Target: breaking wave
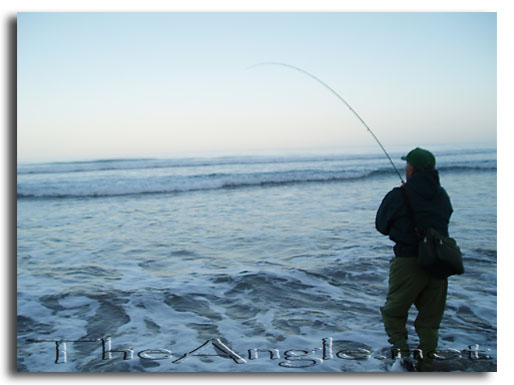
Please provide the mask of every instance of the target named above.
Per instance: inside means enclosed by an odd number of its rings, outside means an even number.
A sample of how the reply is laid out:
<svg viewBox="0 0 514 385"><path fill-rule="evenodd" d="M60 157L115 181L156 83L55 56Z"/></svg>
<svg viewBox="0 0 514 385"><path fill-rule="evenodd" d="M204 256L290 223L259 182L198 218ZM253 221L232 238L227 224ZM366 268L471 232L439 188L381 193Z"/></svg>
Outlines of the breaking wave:
<svg viewBox="0 0 514 385"><path fill-rule="evenodd" d="M295 184L330 183L335 182L342 183L365 179L384 177L395 174L394 170L385 163L382 156L373 155L355 156L258 157L242 157L171 159L167 160L149 159L135 159L101 160L89 162L50 163L18 166L17 198L86 198L136 195L181 193L197 191L248 188L253 187L274 187ZM496 152L479 152L464 159L442 158L442 162L438 162L438 170L442 173L496 171Z"/></svg>

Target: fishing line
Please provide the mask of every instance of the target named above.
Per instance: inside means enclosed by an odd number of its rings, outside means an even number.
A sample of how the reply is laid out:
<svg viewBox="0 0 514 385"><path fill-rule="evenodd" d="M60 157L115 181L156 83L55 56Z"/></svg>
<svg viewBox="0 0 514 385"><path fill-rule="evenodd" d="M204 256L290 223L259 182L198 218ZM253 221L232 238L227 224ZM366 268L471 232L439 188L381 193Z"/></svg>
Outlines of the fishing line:
<svg viewBox="0 0 514 385"><path fill-rule="evenodd" d="M399 171L396 167L394 163L389 155L381 143L373 132L369 127L354 109L333 89L324 82L315 76L308 72L298 67L291 65L283 63L275 62L266 62L264 63L259 63L247 68L247 69L251 69L259 66L274 65L286 67L300 72L310 77L320 83L333 93L336 97L346 105L362 123L378 144L390 162L396 172L400 178L403 185L404 181Z"/></svg>

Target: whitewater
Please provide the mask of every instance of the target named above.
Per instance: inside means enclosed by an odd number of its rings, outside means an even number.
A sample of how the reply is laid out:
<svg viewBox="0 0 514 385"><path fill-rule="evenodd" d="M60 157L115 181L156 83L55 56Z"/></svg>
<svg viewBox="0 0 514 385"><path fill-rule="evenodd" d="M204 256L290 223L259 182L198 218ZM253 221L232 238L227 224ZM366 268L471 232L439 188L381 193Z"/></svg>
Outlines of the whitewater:
<svg viewBox="0 0 514 385"><path fill-rule="evenodd" d="M243 155L154 159L104 159L78 162L20 163L17 167L17 260L18 370L36 372L132 371L192 372L386 371L392 366L379 309L385 299L393 243L374 229L374 218L383 196L400 182L384 155L376 153L355 154ZM496 148L453 149L434 150L442 184L451 198L454 209L449 230L462 249L467 273L449 279L448 301L440 332L441 357L434 369L444 371L496 371L496 195ZM409 344L416 346L413 308L408 322ZM403 152L390 154L401 170Z"/></svg>

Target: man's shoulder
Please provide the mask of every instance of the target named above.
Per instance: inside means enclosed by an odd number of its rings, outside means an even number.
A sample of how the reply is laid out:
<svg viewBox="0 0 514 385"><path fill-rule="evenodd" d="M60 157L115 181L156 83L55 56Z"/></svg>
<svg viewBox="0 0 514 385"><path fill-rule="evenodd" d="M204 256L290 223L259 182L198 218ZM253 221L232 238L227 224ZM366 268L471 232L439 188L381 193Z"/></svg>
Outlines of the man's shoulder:
<svg viewBox="0 0 514 385"><path fill-rule="evenodd" d="M397 204L404 198L402 198L401 187L395 187L387 193L383 199L382 204L382 206L389 206Z"/></svg>
<svg viewBox="0 0 514 385"><path fill-rule="evenodd" d="M440 185L440 190L442 194L443 195L449 198L449 196L446 190L441 186Z"/></svg>
<svg viewBox="0 0 514 385"><path fill-rule="evenodd" d="M386 198L393 199L394 199L397 197L401 197L402 194L401 189L403 188L399 187L395 187L386 194Z"/></svg>

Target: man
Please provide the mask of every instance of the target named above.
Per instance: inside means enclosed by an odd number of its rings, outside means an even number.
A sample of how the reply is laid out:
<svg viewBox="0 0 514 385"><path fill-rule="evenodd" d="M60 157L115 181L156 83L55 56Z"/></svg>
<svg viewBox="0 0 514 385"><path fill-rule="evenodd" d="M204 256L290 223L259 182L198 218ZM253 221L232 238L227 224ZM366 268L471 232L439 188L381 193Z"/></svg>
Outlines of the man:
<svg viewBox="0 0 514 385"><path fill-rule="evenodd" d="M430 226L442 234L448 237L448 223L453 210L447 193L440 185L438 172L435 168L435 156L427 150L416 148L401 158L407 161L405 171L407 182L401 187L395 188L386 195L377 211L376 222L377 230L395 242L394 251L395 257L390 260L389 287L385 305L381 309L385 328L395 353L400 353L404 359L410 355L407 339L406 323L409 310L413 303L419 312L414 324L419 338L419 344L415 357L418 361L418 371L432 371L431 353L436 349L438 340L438 331L445 307L447 291L447 279L437 279L419 268L417 261L418 237L416 233L403 196L402 187L412 208L418 229L422 231ZM411 362L409 357L404 363Z"/></svg>

